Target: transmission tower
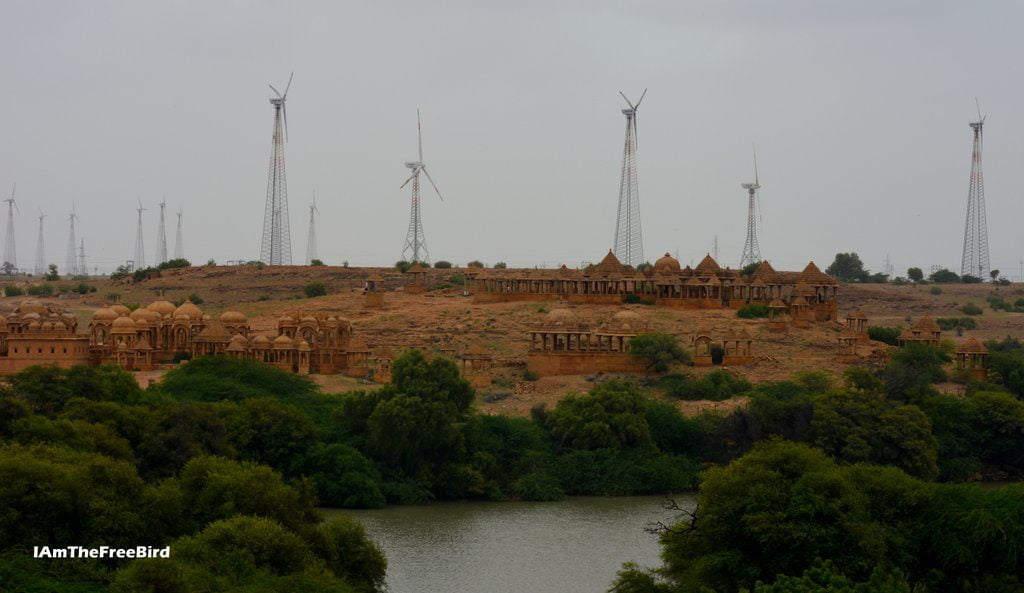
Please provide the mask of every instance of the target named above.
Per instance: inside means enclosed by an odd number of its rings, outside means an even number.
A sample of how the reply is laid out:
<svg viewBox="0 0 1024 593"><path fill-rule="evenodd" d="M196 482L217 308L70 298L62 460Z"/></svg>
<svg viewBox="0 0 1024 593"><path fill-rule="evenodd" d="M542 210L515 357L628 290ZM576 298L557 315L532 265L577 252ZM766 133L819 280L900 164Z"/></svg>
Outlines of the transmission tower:
<svg viewBox="0 0 1024 593"><path fill-rule="evenodd" d="M421 172L424 173L442 202L443 198L429 173L423 160L421 127L419 110L417 111L418 151L418 160L404 163L406 167L412 170L411 176L400 186L400 190L412 181L412 193L410 223L402 253L402 261L415 261L429 263L429 253L425 241L421 215L421 200L419 176Z"/></svg>
<svg viewBox="0 0 1024 593"><path fill-rule="evenodd" d="M44 238L44 220L46 215L40 209L38 218L39 222L39 228L37 242L36 256L34 269L33 271L35 275L40 275L45 273L46 269L45 255Z"/></svg>
<svg viewBox="0 0 1024 593"><path fill-rule="evenodd" d="M269 265L291 265L290 230L284 152L284 143L287 138L286 100L292 79L293 72L283 94L271 85L269 85L277 96L269 100L274 108L274 127L272 145L272 153L270 161L260 260Z"/></svg>
<svg viewBox="0 0 1024 593"><path fill-rule="evenodd" d="M315 191L313 197L313 202L309 207L310 212L308 238L307 243L306 265L311 265L313 259L318 259L316 234L315 225L315 215L320 213L319 212L316 204Z"/></svg>
<svg viewBox="0 0 1024 593"><path fill-rule="evenodd" d="M978 111L979 121L968 123L973 131L973 150L962 258L961 275L969 275L984 279L988 279L990 267L988 238L982 168L982 147L984 116L982 118L979 107Z"/></svg>
<svg viewBox="0 0 1024 593"><path fill-rule="evenodd" d="M635 105L620 91L620 93L630 108L621 110L626 118L626 128L617 217L614 246L614 254L623 264L635 266L644 262L637 173L636 143L637 139L637 111L647 91L646 88Z"/></svg>
<svg viewBox="0 0 1024 593"><path fill-rule="evenodd" d="M160 209L159 218L159 224L157 238L156 264L160 264L167 261L167 246L165 230L165 211L166 201L165 198L158 204Z"/></svg>
<svg viewBox="0 0 1024 593"><path fill-rule="evenodd" d="M87 270L85 250L84 243L84 237L80 241L80 245L78 254L78 258L77 275L88 276Z"/></svg>
<svg viewBox="0 0 1024 593"><path fill-rule="evenodd" d="M184 259L182 233L182 212L180 209L177 213L176 241L175 242L175 259Z"/></svg>
<svg viewBox="0 0 1024 593"><path fill-rule="evenodd" d="M66 266L65 273L70 276L78 275L76 263L77 262L76 253L75 223L78 218L73 204L72 212L69 215L69 236L66 254Z"/></svg>
<svg viewBox="0 0 1024 593"><path fill-rule="evenodd" d="M8 213L4 253L4 264L9 264L15 270L17 270L17 262L16 247L14 227L14 212L17 208L20 215L20 210L17 206L15 198L16 184L15 184L10 198L5 200L8 204Z"/></svg>
<svg viewBox="0 0 1024 593"><path fill-rule="evenodd" d="M760 188L756 157L756 151L755 149L754 156L755 182L751 183L742 183L740 186L748 191L748 206L747 229L746 238L740 263L740 269L750 264L762 261L762 257L760 251L756 231L756 196L757 192Z"/></svg>
<svg viewBox="0 0 1024 593"><path fill-rule="evenodd" d="M143 231L142 218L142 213L145 209L142 205L141 200L139 200L139 206L137 210L138 217L137 230L135 242L135 250L134 261L136 269L142 269L146 268L145 260Z"/></svg>

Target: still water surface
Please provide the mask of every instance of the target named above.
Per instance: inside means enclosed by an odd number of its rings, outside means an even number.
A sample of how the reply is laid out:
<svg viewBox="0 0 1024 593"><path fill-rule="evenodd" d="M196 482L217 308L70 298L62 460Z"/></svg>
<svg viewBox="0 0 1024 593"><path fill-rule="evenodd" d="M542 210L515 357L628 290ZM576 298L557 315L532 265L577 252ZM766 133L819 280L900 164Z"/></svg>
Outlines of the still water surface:
<svg viewBox="0 0 1024 593"><path fill-rule="evenodd" d="M560 502L540 503L442 503L423 506L399 506L376 510L331 510L327 513L343 513L364 523L370 537L379 543L388 558L387 582L390 593L599 593L607 590L624 562L632 561L646 567L660 564L657 538L643 531L646 524L656 521L670 522L675 513L663 509L664 497L575 497ZM693 506L692 496L684 495L675 497L680 506Z"/></svg>

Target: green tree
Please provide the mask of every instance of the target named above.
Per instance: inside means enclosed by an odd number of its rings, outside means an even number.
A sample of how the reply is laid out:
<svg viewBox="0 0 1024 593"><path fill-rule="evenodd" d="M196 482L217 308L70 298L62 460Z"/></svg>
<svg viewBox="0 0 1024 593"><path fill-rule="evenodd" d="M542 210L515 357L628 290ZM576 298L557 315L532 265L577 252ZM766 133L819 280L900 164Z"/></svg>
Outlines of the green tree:
<svg viewBox="0 0 1024 593"><path fill-rule="evenodd" d="M257 462L287 472L304 453L317 442L317 428L309 418L295 407L271 398L253 398L228 407L225 415L225 425L229 441L241 458Z"/></svg>
<svg viewBox="0 0 1024 593"><path fill-rule="evenodd" d="M655 371L661 373L668 371L671 366L677 364L687 364L690 360L689 354L679 346L677 338L673 335L661 333L644 333L631 338L629 342L629 351L632 356L645 360L645 372Z"/></svg>
<svg viewBox="0 0 1024 593"><path fill-rule="evenodd" d="M924 279L924 275L922 269L918 267L910 267L907 271L907 278L916 283L920 282Z"/></svg>
<svg viewBox="0 0 1024 593"><path fill-rule="evenodd" d="M934 272L929 275L929 281L937 283L956 283L960 281L959 275L947 269L943 268Z"/></svg>
<svg viewBox="0 0 1024 593"><path fill-rule="evenodd" d="M810 443L836 458L852 463L863 462L899 467L911 475L928 480L938 476L937 443L932 433L929 419L918 407L909 405L893 406L880 394L836 390L813 399L814 410L809 435Z"/></svg>
<svg viewBox="0 0 1024 593"><path fill-rule="evenodd" d="M863 263L857 253L852 252L848 253L837 253L833 262L826 270L826 273L844 282L863 282L867 280L869 275L864 268Z"/></svg>
<svg viewBox="0 0 1024 593"><path fill-rule="evenodd" d="M644 397L634 385L617 381L609 381L596 386L586 395L570 395L562 398L547 417L546 426L559 447L570 449L611 449L649 445L651 441L650 429L646 419L646 403Z"/></svg>

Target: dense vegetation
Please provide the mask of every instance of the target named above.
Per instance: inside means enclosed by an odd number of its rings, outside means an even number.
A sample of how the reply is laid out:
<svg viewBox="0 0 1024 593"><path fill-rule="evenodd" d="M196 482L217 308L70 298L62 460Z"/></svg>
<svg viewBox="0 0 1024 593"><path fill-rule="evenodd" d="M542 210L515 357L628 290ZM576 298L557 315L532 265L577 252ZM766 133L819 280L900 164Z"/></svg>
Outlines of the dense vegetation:
<svg viewBox="0 0 1024 593"><path fill-rule="evenodd" d="M675 371L650 380L647 388L615 380L598 383L589 393L565 396L554 408L536 407L529 419L485 415L474 409L475 394L451 361L411 351L394 360L391 382L377 389L336 395L322 393L310 379L258 363L206 356L179 367L144 392L130 375L114 367L33 367L9 377L0 392L0 579L23 589L99 591L173 591L371 591L381 586L385 561L357 524L341 519L323 523L314 506L369 507L443 499L551 500L574 494L671 493L701 488L701 503L695 514L664 532L665 568L655 574L627 568L616 587L623 591L820 591L999 590L994 583L1017 583L1020 546L986 525L1015 525L1024 514L1017 487L987 493L974 486L936 485L980 478L1019 478L1024 470L1024 345L1009 339L990 343L992 383L966 383L964 397L943 396L932 385L947 378L948 353L924 346L898 350L883 369L850 368L841 380L821 372L796 373L791 380L754 385L722 369L697 377ZM34 544L171 545L172 560L35 562L24 552ZM739 394L749 399L743 409L682 417L671 399L726 399ZM679 362L672 349L651 337L646 356L655 372Z"/></svg>

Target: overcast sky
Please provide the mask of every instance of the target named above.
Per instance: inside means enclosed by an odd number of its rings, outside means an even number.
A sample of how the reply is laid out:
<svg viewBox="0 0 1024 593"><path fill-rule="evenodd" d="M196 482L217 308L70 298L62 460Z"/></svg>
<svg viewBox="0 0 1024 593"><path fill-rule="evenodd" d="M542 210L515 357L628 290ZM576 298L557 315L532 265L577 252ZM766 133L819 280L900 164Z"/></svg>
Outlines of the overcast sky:
<svg viewBox="0 0 1024 593"><path fill-rule="evenodd" d="M194 261L259 258L273 119L267 84L283 85L293 70L286 151L293 261L304 262L309 202L317 191L319 254L329 264L386 265L400 258L409 218L409 187L399 190L416 150L416 108L422 109L425 160L446 201L424 191L423 222L432 260L503 262L518 266L569 264L600 259L613 242L624 129L620 89L632 97L650 89L639 113L638 170L645 255L652 261L668 250L693 263L710 250L717 235L721 263L737 266L745 238L746 194L739 184L752 178L751 143L758 145L762 205L761 253L778 268L797 269L813 258L824 268L837 251L857 251L872 271L882 271L887 253L900 275L910 266L942 265L959 272L976 95L988 117L985 128L985 181L992 265L1015 277L1024 254L1018 229L1024 210L1016 177L1024 154L1022 4L1015 2L789 0L622 2L481 1L449 2L65 2L4 0L0 6L0 194L18 183L17 263L30 269L35 261L38 207L46 213L46 260L65 266L68 212L75 201L91 267L108 270L134 255L137 197L143 201L147 261L156 253L157 202L167 194L169 252L173 253L173 211L184 210L185 255Z"/></svg>

